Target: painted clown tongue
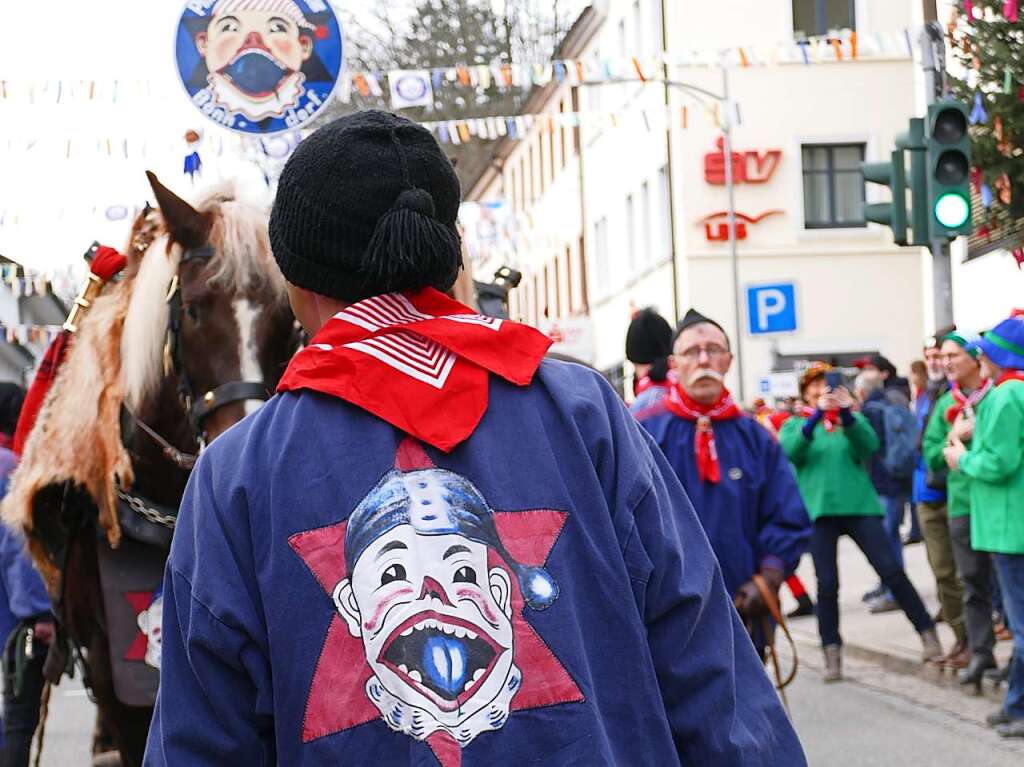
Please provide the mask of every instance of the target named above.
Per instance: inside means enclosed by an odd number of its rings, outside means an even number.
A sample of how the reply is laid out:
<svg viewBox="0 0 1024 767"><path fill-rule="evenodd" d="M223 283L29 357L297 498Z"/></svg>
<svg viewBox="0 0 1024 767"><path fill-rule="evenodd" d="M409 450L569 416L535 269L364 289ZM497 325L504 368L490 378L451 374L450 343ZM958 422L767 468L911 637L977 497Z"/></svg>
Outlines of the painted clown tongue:
<svg viewBox="0 0 1024 767"><path fill-rule="evenodd" d="M273 93L281 82L291 72L269 54L258 48L250 48L237 57L229 64L221 69L219 73L229 78L238 89L252 96L263 96Z"/></svg>
<svg viewBox="0 0 1024 767"><path fill-rule="evenodd" d="M454 702L464 693L470 692L474 686L486 676L498 651L487 639L464 627L428 620L396 637L383 652L383 659L411 681L427 689L444 701Z"/></svg>

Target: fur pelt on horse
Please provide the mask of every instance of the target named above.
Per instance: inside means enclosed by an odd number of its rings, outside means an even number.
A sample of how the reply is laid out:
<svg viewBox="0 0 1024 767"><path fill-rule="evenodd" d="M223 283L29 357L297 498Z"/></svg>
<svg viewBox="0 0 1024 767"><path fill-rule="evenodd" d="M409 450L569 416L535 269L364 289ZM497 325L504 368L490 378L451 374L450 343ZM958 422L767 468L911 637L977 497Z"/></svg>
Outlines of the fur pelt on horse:
<svg viewBox="0 0 1024 767"><path fill-rule="evenodd" d="M119 417L123 398L120 355L121 334L130 296L131 280L126 279L120 283L108 285L103 294L96 299L73 339L70 350L47 395L25 447L21 462L11 478L10 489L1 507L4 523L26 534L33 558L53 591L59 577L41 542L31 535L35 526L36 496L46 487L70 481L88 492L97 505L99 521L112 547L119 545L121 533L117 518L116 481L129 487L133 479L130 459L122 444Z"/></svg>

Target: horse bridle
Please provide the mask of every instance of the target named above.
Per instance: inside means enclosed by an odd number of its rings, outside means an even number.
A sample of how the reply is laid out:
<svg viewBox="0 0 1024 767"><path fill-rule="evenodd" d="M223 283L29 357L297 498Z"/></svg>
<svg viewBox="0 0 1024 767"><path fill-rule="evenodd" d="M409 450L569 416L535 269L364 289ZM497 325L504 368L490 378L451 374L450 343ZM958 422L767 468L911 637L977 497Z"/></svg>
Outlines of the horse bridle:
<svg viewBox="0 0 1024 767"><path fill-rule="evenodd" d="M200 397L196 397L193 385L185 367L181 336L183 307L180 276L177 271L172 278L165 301L168 306L168 320L163 352L164 376L176 375L178 382L178 395L196 442L202 450L206 443L205 421L212 413L230 404L252 400L266 401L272 395L264 382L242 381L232 381L206 392ZM165 456L183 470L190 471L197 459L196 455L183 452L133 414L129 414L138 427L160 446ZM192 262L207 262L215 255L215 248L207 243L201 246L184 250L178 266Z"/></svg>

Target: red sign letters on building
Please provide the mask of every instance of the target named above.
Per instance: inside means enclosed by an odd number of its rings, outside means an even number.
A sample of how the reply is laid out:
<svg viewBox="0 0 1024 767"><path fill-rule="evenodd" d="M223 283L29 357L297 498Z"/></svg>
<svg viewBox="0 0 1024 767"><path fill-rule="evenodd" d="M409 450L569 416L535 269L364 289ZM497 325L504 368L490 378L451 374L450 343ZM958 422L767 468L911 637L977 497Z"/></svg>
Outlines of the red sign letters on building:
<svg viewBox="0 0 1024 767"><path fill-rule="evenodd" d="M762 153L757 151L732 152L732 164L734 183L762 184L769 181L777 168L783 152L778 149L770 149ZM719 138L716 143L718 151L706 154L704 161L704 173L707 183L714 185L725 185L726 164L724 152L724 138Z"/></svg>
<svg viewBox="0 0 1024 767"><path fill-rule="evenodd" d="M707 240L711 242L728 241L728 211L718 211L703 218L697 223L704 225ZM756 217L736 212L736 240L746 240L748 233L748 226L755 224L769 216L783 213L783 210L773 209L764 212Z"/></svg>

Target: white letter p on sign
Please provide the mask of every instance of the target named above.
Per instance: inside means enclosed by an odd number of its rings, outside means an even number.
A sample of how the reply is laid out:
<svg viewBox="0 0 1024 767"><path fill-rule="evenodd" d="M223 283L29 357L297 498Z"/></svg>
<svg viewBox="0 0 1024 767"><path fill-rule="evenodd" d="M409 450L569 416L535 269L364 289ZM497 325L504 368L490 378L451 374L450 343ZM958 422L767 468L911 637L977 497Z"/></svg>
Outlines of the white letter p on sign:
<svg viewBox="0 0 1024 767"><path fill-rule="evenodd" d="M784 293L780 289L771 288L758 291L756 296L757 310L757 321L758 329L762 331L768 330L770 318L785 311L786 307L786 298Z"/></svg>

